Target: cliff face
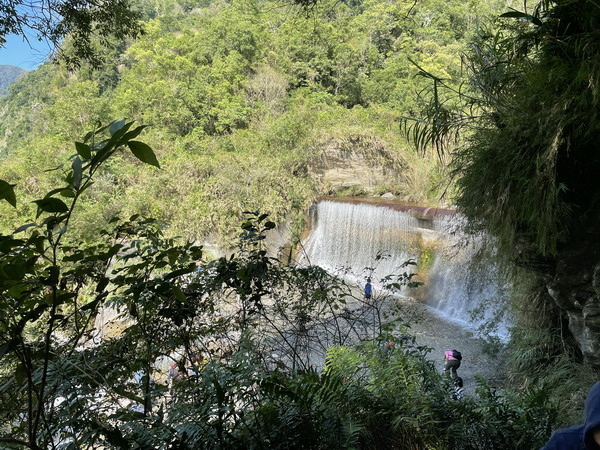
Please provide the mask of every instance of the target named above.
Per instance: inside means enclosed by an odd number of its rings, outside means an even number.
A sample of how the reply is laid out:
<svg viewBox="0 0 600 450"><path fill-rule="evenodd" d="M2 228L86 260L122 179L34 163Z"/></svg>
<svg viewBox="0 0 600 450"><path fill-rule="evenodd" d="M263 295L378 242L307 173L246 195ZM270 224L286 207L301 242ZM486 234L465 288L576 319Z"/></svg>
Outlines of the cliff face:
<svg viewBox="0 0 600 450"><path fill-rule="evenodd" d="M396 184L401 180L401 174L405 164L397 158L387 146L375 137L364 135L350 135L343 138L330 139L322 143L323 150L320 155L312 160L308 167L308 172L323 188L325 192L330 193L341 189L355 186L360 187L370 194L377 186Z"/></svg>
<svg viewBox="0 0 600 450"><path fill-rule="evenodd" d="M21 76L27 72L27 71L21 68L15 66L9 65L0 65L0 96L7 95L8 91L8 86L18 79Z"/></svg>
<svg viewBox="0 0 600 450"><path fill-rule="evenodd" d="M547 277L546 285L549 293L559 307L565 311L569 319L569 328L577 341L587 364L600 370L600 241L593 236L589 236L580 240L568 249L562 251L558 254L553 275Z"/></svg>

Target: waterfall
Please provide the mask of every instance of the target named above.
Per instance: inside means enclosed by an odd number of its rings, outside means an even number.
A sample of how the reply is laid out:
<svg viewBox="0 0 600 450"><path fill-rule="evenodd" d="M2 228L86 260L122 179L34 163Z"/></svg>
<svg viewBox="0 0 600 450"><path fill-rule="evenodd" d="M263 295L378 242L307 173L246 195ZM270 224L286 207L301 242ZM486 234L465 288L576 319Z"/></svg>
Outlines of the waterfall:
<svg viewBox="0 0 600 450"><path fill-rule="evenodd" d="M305 261L313 265L318 265L331 272L343 272L345 279L362 284L368 275L375 280L387 275L396 273L401 265L409 259L414 259L418 254L414 231L418 226L418 221L415 217L387 208L368 205L329 201L321 201L311 212L311 232L304 249Z"/></svg>
<svg viewBox="0 0 600 450"><path fill-rule="evenodd" d="M435 233L444 238L438 240L433 263L428 273L426 289L426 303L447 317L473 328L481 330L502 338L508 338L509 321L507 317L506 306L512 285L497 262L496 250L485 235L466 235L463 231L464 220L460 215L452 217L438 217L433 220Z"/></svg>
<svg viewBox="0 0 600 450"><path fill-rule="evenodd" d="M422 300L439 315L473 329L487 328L490 333L503 338L508 334L506 320L499 317L507 298L510 287L503 279L498 265L483 250L484 237L473 238L461 232L461 218L457 215L452 216L418 215L377 204L359 203L326 200L318 202L312 209L310 215L311 228L302 253L302 262L319 266L348 280L362 286L368 276L372 277L375 290L382 288L377 282L383 277L408 270L400 267L406 260L413 259L419 263L413 270L418 272L424 282Z"/></svg>

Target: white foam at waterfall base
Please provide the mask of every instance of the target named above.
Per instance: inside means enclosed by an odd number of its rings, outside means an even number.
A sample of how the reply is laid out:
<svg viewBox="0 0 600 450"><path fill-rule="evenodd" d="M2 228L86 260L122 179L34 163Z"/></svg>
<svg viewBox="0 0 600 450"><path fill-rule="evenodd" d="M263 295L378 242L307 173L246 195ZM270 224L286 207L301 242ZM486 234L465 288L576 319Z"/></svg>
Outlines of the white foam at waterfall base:
<svg viewBox="0 0 600 450"><path fill-rule="evenodd" d="M475 331L487 328L486 332L503 340L508 336L508 321L501 316L507 297L509 287L502 277L499 268L492 259L476 260L481 253L483 239L468 237L461 231L462 220L458 215L451 218L436 218L433 223L433 231L420 228L418 220L410 214L381 206L330 201L321 201L311 212L311 231L301 255L301 263L317 265L362 287L368 275L372 278L376 290L382 288L376 282L383 277L411 271L412 267L401 268L402 264L409 259L418 260L422 250L423 236L430 242L435 241L434 261L428 271L425 302L439 316ZM378 254L388 256L377 261Z"/></svg>
<svg viewBox="0 0 600 450"><path fill-rule="evenodd" d="M379 288L376 280L399 271L402 264L409 259L414 259L418 254L410 238L419 222L413 217L385 207L378 207L365 204L356 204L328 201L322 201L317 204L311 215L312 229L301 256L304 263L320 266L333 273L340 274L346 279L357 284L364 284L366 278L371 276L375 289ZM410 271L409 267L401 271Z"/></svg>

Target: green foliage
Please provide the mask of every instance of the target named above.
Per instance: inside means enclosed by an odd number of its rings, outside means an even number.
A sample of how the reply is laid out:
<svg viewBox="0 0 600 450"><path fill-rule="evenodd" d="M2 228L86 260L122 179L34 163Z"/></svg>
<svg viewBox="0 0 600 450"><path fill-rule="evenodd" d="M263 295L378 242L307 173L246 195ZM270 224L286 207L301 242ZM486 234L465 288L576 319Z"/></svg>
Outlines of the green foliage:
<svg viewBox="0 0 600 450"><path fill-rule="evenodd" d="M484 28L475 36L472 49L466 56L466 90L457 93L443 78L424 68L421 73L432 81L436 90L428 117L430 127L417 122L410 128L413 138L422 145L433 143L440 148L460 131L468 128L466 143L455 151L454 165L458 183L457 202L467 216L501 238L501 242L508 251L520 251L524 245L541 256L554 256L566 245L572 245L594 222L598 194L593 180L598 169L593 147L598 131L596 92L598 38L597 34L598 8L589 1L574 2L541 2L530 14L514 11L503 15L504 19L491 28ZM455 97L455 106L445 99L450 95Z"/></svg>
<svg viewBox="0 0 600 450"><path fill-rule="evenodd" d="M0 239L0 298L5 316L0 321L0 419L3 444L46 448L55 439L72 446L171 448L290 448L400 447L459 448L538 448L557 423L568 422L553 406L569 388L585 385L558 382L573 373L567 359L545 380L516 392L497 392L483 385L479 397L455 403L422 349L415 349L395 324L365 324L364 315L350 308L351 288L318 268L282 267L267 257L262 245L265 231L304 207L322 190L309 175L309 165L335 140L357 135L365 153L403 169L398 194L417 200L440 197L441 163L417 161L399 138L398 117L428 109L414 94L428 87L431 76L456 93L460 48L494 6L488 2L373 2L352 5L326 1L315 5L308 17L278 14L271 3L142 2L139 9L149 17L146 37L131 45L113 41L106 53L116 64L70 74L48 64L18 81L3 102L0 128L2 227L15 232ZM526 139L536 129L532 149L516 156L532 163L515 184L555 187L543 194L544 208L507 218L537 227L541 241L552 244L553 227L537 222L564 216L555 207L570 191L552 183L553 154L539 150L552 137L534 119L586 137L576 125L595 104L593 98L555 105L547 117L532 107L545 100L543 89L529 87L528 82L549 78L555 92L595 80L593 65L576 67L574 80L567 80L572 68L557 55L543 54L543 70L526 72L533 61L522 52L544 36L545 27L515 44L499 35L481 34L470 63L487 68L476 82L507 111L514 107L517 116L482 114L489 123L456 160L477 172L481 168L471 150L481 143L483 153L509 172L513 160L492 154L493 145L510 143L500 129ZM517 336L533 354L519 354L514 366L524 373L543 373L558 344L545 333ZM191 243L179 244L173 234L201 240L213 232L230 245L244 216L243 240L234 254L195 266L204 253ZM120 121L64 150L82 127L92 127L113 115L133 117L148 128L155 150L134 139L142 128ZM165 385L165 368L173 361L184 367L200 351L208 361L200 376ZM593 33L585 33L586 42L568 38L564 49L580 54L594 48ZM456 98L437 95L438 119L464 120L449 113ZM111 308L118 319L96 331L91 323ZM159 217L159 221L137 217L105 225L114 214L126 217L138 212ZM327 370L320 374L311 369L328 350ZM145 176L140 163L160 166L162 170ZM532 205L510 191L510 200L519 199L521 212ZM562 122L560 111L573 107L574 118ZM357 343L363 336L395 346ZM270 210L273 222L261 213L242 214L246 210ZM41 178L39 167L59 167ZM524 93L526 109L512 103ZM490 183L490 198L501 193ZM401 277L391 285L413 283ZM559 26L551 14L548 25ZM141 372L140 384L131 380Z"/></svg>
<svg viewBox="0 0 600 450"><path fill-rule="evenodd" d="M113 219L96 242L84 242L73 236L69 225L76 220L79 197L92 191L91 185L122 149L140 149L140 143L131 145L144 128L120 120L89 134L77 144L60 184L36 203L41 224L27 223L10 235L0 235L0 301L4 313L0 320L0 443L42 449L52 445L163 448L373 448L412 448L417 447L494 449L507 442L512 446L539 446L556 423L556 411L541 388L514 395L482 387L479 397L460 402L451 399L448 383L427 358L428 349L414 346L414 339L394 322L365 325L364 308L353 308L352 288L318 267L281 266L264 251L265 233L276 226L265 214L247 211L236 253L205 263L202 248L164 236L161 223L134 215L128 220ZM390 289L416 285L409 272L383 279ZM165 367L175 362L183 374L165 385ZM143 146L145 154L137 156L151 164L156 161L149 147ZM115 316L112 321L96 321L112 310ZM205 359L203 365L188 365L200 355ZM319 361L326 361L323 372L318 373Z"/></svg>
<svg viewBox="0 0 600 450"><path fill-rule="evenodd" d="M111 260L124 247L122 243L104 243L98 246L65 244L73 213L81 195L92 185L97 172L104 162L142 132L143 126L132 128L133 122L118 121L90 133L77 146L78 152L70 158L70 164L63 169L62 186L51 190L41 199L35 201L39 223L28 223L15 230L13 234L0 236L0 305L5 313L0 322L2 394L9 392L17 393L7 410L12 417L4 424L3 433L7 442L21 443L32 448L43 448L53 437L53 405L64 401L59 393L65 388L51 374L56 371L60 372L60 365L70 362L59 358L60 354L71 355L79 345L98 306L107 296L109 279L104 275ZM96 288L92 298L79 297L90 288ZM25 238L16 237L20 233L26 233Z"/></svg>
<svg viewBox="0 0 600 450"><path fill-rule="evenodd" d="M448 447L466 449L491 449L504 447L511 448L539 448L544 444L552 430L556 425L560 403L552 403L549 398L548 390L543 389L533 389L515 394L508 391L498 391L492 387L482 382L476 391L479 397L477 403L468 398L464 403L455 403L448 411L447 419L450 423L448 430Z"/></svg>
<svg viewBox="0 0 600 450"><path fill-rule="evenodd" d="M512 338L508 354L509 372L514 384L518 383L528 389L543 389L547 391L551 401L556 404L566 405L558 411L557 422L564 425L571 425L581 421L582 406L590 386L598 379L595 371L583 364L581 353L573 337L568 330L568 324L565 315L548 295L546 288L540 281L530 275L519 277L513 302L518 310L512 332Z"/></svg>
<svg viewBox="0 0 600 450"><path fill-rule="evenodd" d="M366 195L367 192L365 190L363 186L357 185L353 185L351 186L343 187L331 193L337 196L345 197L350 196L362 196Z"/></svg>

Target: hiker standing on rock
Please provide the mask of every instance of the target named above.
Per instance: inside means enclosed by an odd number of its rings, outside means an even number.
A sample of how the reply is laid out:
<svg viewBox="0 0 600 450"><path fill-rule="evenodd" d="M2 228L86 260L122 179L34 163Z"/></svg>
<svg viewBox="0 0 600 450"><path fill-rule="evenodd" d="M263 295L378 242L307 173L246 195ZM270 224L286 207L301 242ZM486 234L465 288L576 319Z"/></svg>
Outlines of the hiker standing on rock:
<svg viewBox="0 0 600 450"><path fill-rule="evenodd" d="M371 278L367 278L367 282L364 288L364 297L367 302L371 302L370 301L372 297L372 289Z"/></svg>
<svg viewBox="0 0 600 450"><path fill-rule="evenodd" d="M451 350L447 349L444 353L444 362L445 360L444 369L444 373L447 374L450 370L452 379L456 379L458 377L457 373L457 369L459 368L461 364L462 356L460 352L456 350Z"/></svg>

